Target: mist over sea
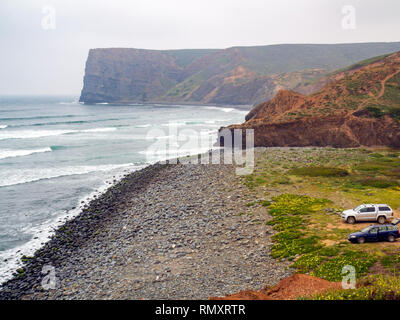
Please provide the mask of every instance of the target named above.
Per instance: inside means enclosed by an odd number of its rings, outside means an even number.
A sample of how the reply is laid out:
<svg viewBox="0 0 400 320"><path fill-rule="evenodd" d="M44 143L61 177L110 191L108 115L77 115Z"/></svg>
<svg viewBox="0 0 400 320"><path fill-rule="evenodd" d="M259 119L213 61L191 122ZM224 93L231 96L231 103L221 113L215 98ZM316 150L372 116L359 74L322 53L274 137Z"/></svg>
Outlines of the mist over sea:
<svg viewBox="0 0 400 320"><path fill-rule="evenodd" d="M0 283L8 279L18 267L18 262L23 255L29 256L48 239L52 231L64 221L78 214L85 201L104 190L116 179L157 161L173 157L197 154L209 150L216 140L218 127L243 122L248 111L231 107L160 105L81 105L76 97L54 96L17 97L3 96L0 100Z"/></svg>

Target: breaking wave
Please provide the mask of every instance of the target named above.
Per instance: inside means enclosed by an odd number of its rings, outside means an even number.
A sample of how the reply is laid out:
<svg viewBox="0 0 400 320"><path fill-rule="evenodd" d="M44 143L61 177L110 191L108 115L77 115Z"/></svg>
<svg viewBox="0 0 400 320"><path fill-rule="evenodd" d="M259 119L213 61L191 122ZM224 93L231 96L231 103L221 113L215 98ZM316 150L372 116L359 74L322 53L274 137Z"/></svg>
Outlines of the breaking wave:
<svg viewBox="0 0 400 320"><path fill-rule="evenodd" d="M50 152L53 150L50 148L43 148L42 149L38 149L18 150L0 150L0 159L3 159L15 157L26 156L31 155L37 153Z"/></svg>
<svg viewBox="0 0 400 320"><path fill-rule="evenodd" d="M98 128L79 130L30 130L8 131L0 132L0 140L13 139L22 139L39 138L51 136L57 136L66 134L85 133L92 133L109 132L117 130L117 128L112 127L108 128Z"/></svg>
<svg viewBox="0 0 400 320"><path fill-rule="evenodd" d="M134 165L131 163L125 163L127 164L113 165L108 165L76 166L60 167L56 168L26 169L11 170L0 172L0 187L10 186L20 184L28 183L42 180L46 179L50 179L62 177L66 176L86 174L88 173L100 171L109 171L115 169L132 166Z"/></svg>

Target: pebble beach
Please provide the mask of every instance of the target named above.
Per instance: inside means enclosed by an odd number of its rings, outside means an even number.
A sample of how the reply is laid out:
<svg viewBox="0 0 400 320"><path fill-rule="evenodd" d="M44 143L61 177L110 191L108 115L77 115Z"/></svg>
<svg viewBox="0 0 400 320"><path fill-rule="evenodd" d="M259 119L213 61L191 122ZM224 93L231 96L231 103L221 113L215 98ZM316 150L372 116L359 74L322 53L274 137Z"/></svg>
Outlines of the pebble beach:
<svg viewBox="0 0 400 320"><path fill-rule="evenodd" d="M31 257L27 257L23 268L19 269L13 278L0 287L0 299L206 299L250 289L258 290L275 284L292 273L288 262L273 259L269 253L273 232L271 227L265 224L269 217L265 209L258 204L256 196L243 183L235 173L235 167L231 165L199 164L178 164L158 163L127 175L101 195L85 206L80 215L67 222L55 232L51 239ZM54 288L43 288L43 266L54 268L55 282ZM251 207L247 206L250 201L256 204Z"/></svg>

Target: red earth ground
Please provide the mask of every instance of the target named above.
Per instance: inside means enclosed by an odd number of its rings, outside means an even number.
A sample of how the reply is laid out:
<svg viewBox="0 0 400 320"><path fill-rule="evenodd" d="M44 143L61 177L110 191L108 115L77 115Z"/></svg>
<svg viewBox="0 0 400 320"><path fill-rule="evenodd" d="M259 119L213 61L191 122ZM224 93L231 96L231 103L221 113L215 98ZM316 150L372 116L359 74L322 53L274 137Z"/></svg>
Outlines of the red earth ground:
<svg viewBox="0 0 400 320"><path fill-rule="evenodd" d="M293 300L301 296L307 296L324 292L330 289L341 289L341 282L332 282L305 274L295 274L282 280L275 286L271 288L266 288L259 291L254 291L250 290L244 291L223 297L211 297L210 300Z"/></svg>

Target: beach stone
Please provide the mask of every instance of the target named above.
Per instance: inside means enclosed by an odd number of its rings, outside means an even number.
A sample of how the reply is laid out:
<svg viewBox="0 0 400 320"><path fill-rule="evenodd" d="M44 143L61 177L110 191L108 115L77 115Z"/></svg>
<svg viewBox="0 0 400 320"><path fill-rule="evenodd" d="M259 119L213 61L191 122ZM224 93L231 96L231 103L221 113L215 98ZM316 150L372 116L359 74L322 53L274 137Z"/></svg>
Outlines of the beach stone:
<svg viewBox="0 0 400 320"><path fill-rule="evenodd" d="M24 277L14 277L0 288L0 299L206 299L212 296L222 296L249 289L259 290L268 285L273 285L294 272L288 267L291 262L274 260L269 254L271 242L270 238L275 232L264 223L252 223L256 221L266 222L269 218L267 209L256 204L251 207L252 217L238 213L248 212L247 204L252 198L251 193L236 174L233 165L156 164L128 175L89 203L76 218L67 222L24 266ZM44 276L41 272L44 265L55 266L56 289L45 290L41 283Z"/></svg>

